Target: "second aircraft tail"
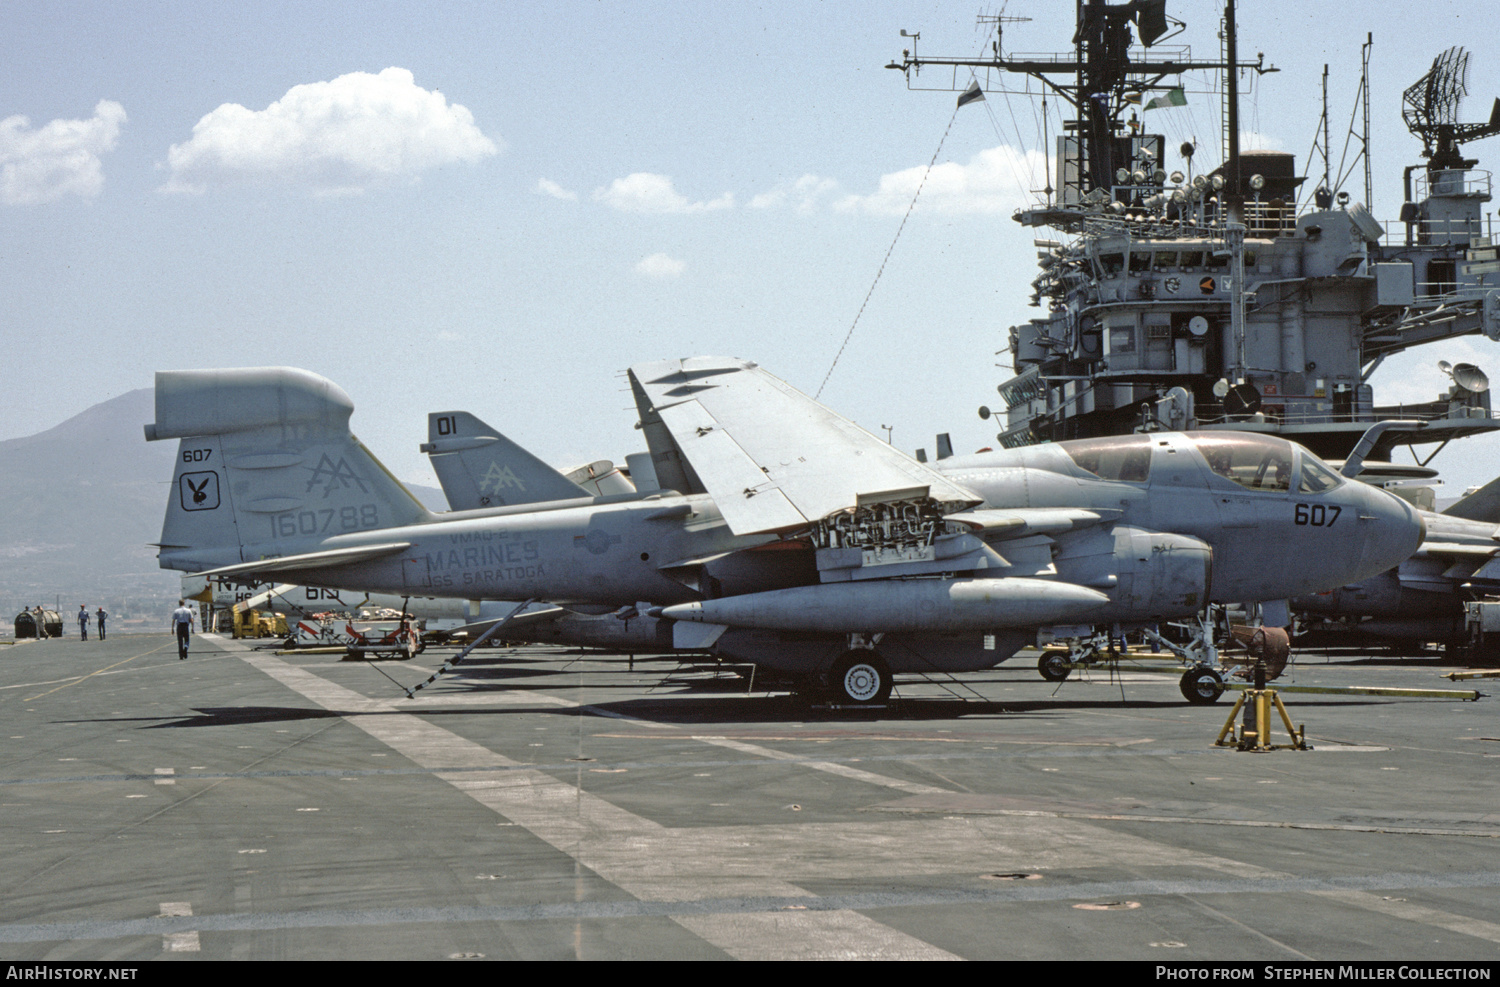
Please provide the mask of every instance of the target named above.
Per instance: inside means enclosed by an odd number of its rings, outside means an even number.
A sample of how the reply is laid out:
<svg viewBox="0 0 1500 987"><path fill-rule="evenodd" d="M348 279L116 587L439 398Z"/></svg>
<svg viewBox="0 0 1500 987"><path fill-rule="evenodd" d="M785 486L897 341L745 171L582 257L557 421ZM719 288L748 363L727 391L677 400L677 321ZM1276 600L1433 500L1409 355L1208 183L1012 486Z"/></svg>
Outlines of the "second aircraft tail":
<svg viewBox="0 0 1500 987"><path fill-rule="evenodd" d="M419 448L428 456L452 510L465 510L591 497L595 493L574 482L470 413L452 411L429 414L429 441Z"/></svg>

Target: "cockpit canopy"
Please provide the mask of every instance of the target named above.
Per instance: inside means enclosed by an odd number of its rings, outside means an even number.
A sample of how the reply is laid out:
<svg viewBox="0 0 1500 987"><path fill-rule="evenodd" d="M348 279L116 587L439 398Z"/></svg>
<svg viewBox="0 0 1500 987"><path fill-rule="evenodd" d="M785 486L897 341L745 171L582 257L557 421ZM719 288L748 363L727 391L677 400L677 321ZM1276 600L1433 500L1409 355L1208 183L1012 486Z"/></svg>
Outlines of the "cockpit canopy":
<svg viewBox="0 0 1500 987"><path fill-rule="evenodd" d="M1247 489L1272 492L1286 492L1293 489L1293 469L1299 458L1301 466L1295 489L1302 494L1315 494L1333 490L1343 479L1308 451L1280 438L1248 432L1201 432L1188 434L1190 439L1204 457L1213 473Z"/></svg>
<svg viewBox="0 0 1500 987"><path fill-rule="evenodd" d="M1213 473L1246 489L1269 492L1288 492L1294 489L1301 494L1319 494L1333 489L1343 482L1342 478L1308 451L1284 439L1250 432L1189 432L1187 437L1203 456ZM1102 479L1143 484L1149 478L1153 446L1150 435L1131 436L1072 440L1055 443L1078 467Z"/></svg>
<svg viewBox="0 0 1500 987"><path fill-rule="evenodd" d="M1103 479L1130 482L1146 482L1149 476L1151 453L1151 438L1145 434L1135 436L1094 438L1064 441L1057 444L1079 467Z"/></svg>

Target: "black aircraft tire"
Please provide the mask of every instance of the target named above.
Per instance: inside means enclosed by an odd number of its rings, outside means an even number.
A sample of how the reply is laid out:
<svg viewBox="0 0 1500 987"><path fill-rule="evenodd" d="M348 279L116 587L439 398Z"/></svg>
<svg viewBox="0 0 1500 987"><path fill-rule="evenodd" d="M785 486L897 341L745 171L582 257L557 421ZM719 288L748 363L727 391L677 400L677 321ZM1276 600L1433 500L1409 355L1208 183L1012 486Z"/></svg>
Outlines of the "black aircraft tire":
<svg viewBox="0 0 1500 987"><path fill-rule="evenodd" d="M1065 653L1053 651L1043 651L1038 661L1038 670L1042 678L1050 682L1062 682L1069 677L1071 669L1067 667L1069 663L1069 656Z"/></svg>
<svg viewBox="0 0 1500 987"><path fill-rule="evenodd" d="M892 687L892 676L888 665L880 655L870 650L857 649L846 652L835 662L829 674L830 691L835 702L850 705L882 705L889 697Z"/></svg>
<svg viewBox="0 0 1500 987"><path fill-rule="evenodd" d="M1215 703L1225 691L1222 677L1215 670L1206 666L1197 666L1184 673L1180 681L1180 692L1189 703L1197 705L1207 705Z"/></svg>

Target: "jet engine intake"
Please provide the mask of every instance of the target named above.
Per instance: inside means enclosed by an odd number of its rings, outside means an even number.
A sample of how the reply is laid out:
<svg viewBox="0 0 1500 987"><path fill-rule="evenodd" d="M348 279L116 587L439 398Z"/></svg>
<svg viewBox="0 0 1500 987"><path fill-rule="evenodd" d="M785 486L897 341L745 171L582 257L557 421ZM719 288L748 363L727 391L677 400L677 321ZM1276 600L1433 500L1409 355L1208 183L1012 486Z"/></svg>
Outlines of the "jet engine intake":
<svg viewBox="0 0 1500 987"><path fill-rule="evenodd" d="M1118 583L1111 595L1116 605L1137 614L1148 613L1157 618L1186 616L1200 611L1211 598L1212 547L1195 537L1118 525L1114 530Z"/></svg>

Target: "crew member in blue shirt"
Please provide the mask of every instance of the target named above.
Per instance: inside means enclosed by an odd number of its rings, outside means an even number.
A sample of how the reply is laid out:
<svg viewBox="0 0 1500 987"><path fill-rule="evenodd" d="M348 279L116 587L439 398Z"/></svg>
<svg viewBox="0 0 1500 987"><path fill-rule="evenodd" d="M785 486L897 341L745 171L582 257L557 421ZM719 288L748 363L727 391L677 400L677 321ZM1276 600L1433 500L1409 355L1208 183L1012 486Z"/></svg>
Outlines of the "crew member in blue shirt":
<svg viewBox="0 0 1500 987"><path fill-rule="evenodd" d="M180 660L184 660L188 654L190 633L195 624L195 615L193 609L187 606L184 600L179 600L179 607L172 612L171 619L176 633Z"/></svg>

